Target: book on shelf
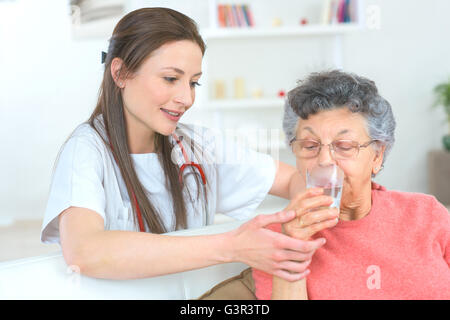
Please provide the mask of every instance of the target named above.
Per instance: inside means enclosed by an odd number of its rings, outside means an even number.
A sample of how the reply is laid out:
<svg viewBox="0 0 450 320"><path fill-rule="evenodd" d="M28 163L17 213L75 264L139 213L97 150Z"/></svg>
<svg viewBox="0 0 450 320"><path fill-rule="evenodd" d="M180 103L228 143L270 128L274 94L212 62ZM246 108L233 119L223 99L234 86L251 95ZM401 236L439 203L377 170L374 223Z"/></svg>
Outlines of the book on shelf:
<svg viewBox="0 0 450 320"><path fill-rule="evenodd" d="M357 23L358 21L357 13L358 3L359 0L324 0L324 3L322 11L322 24L327 24L350 23Z"/></svg>
<svg viewBox="0 0 450 320"><path fill-rule="evenodd" d="M218 23L220 27L254 27L253 17L252 13L248 5L244 4L218 4L217 7Z"/></svg>

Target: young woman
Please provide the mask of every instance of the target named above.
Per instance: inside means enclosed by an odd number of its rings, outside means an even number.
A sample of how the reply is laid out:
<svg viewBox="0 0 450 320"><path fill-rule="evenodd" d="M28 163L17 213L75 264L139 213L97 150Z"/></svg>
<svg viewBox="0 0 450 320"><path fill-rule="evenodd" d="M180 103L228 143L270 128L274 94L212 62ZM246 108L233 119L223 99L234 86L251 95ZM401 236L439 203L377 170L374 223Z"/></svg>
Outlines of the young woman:
<svg viewBox="0 0 450 320"><path fill-rule="evenodd" d="M241 219L249 218L254 210L268 193L289 199L303 188L295 168L273 160L270 156L247 150L243 152L253 162L243 163L218 160L219 146L225 146L225 155L238 148L213 135L207 129L178 123L182 116L194 103L196 87L201 75L201 64L205 46L193 21L181 13L166 8L144 8L132 12L123 17L114 30L104 62L105 69L97 105L89 120L78 127L63 146L57 161L42 229L41 240L46 243L60 242L66 263L79 266L82 274L94 277L116 279L143 278L184 271L220 263L239 261L289 281L301 279L315 250L323 244L323 238L312 241L298 240L265 228L268 224L288 222L294 218L295 212L283 212L255 217L233 231L215 235L181 237L162 234L179 229L199 227L212 223L216 211Z"/></svg>

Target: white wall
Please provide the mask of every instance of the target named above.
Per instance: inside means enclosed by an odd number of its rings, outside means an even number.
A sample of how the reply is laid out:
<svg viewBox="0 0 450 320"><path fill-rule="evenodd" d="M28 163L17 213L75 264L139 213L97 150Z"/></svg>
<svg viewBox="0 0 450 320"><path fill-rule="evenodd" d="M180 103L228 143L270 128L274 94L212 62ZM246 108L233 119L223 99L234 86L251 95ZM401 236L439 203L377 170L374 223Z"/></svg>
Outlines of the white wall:
<svg viewBox="0 0 450 320"><path fill-rule="evenodd" d="M94 108L102 71L99 53L107 47L106 39L75 41L71 39L68 1L54 0L17 0L0 2L0 121L1 150L0 165L0 221L12 217L16 219L31 218L39 219L43 216L53 163L60 146L76 125L85 120ZM382 95L391 102L398 123L396 144L386 164L386 168L377 180L389 188L408 191L427 192L426 154L429 149L440 148L442 135L446 132L442 110L431 111L432 89L435 84L446 79L450 74L450 42L448 38L450 23L446 13L450 11L450 2L446 0L423 1L415 0L372 0L365 3L378 5L381 10L381 30L370 30L364 33L344 36L344 64L347 71L351 71L373 79L377 84ZM193 6L191 2L183 1L183 5L195 15L207 12ZM203 26L207 21L207 17L195 17ZM268 77L261 68L260 77ZM159 1L143 1L149 4ZM218 52L216 59L222 59ZM130 1L136 6L137 1Z"/></svg>
<svg viewBox="0 0 450 320"><path fill-rule="evenodd" d="M0 89L0 135L1 143L0 174L0 221L9 217L20 218L39 218L43 216L53 163L60 146L77 124L85 120L90 114L95 102L102 71L100 61L101 52L106 46L105 40L85 41L79 42L71 40L71 33L68 1L54 0L19 0L15 1L0 2Z"/></svg>
<svg viewBox="0 0 450 320"><path fill-rule="evenodd" d="M450 40L449 36L450 24L448 17L450 10L450 1L442 0L424 1L416 0L373 0L365 2L368 6L377 4L381 14L380 29L347 36L344 47L345 51L344 57L347 70L369 77L375 81L382 95L391 103L397 123L396 143L386 162L384 170L376 180L391 189L420 192L427 192L426 156L429 150L442 148L441 138L448 131L443 110L434 110L430 108L433 100L432 90L437 83L447 80L450 75Z"/></svg>

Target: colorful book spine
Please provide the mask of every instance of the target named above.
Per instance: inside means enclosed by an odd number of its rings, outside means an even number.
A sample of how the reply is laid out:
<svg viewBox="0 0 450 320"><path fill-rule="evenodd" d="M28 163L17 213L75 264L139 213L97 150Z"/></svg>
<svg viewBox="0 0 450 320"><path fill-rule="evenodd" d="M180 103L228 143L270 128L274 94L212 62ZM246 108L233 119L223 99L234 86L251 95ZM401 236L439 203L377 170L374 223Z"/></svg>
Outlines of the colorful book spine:
<svg viewBox="0 0 450 320"><path fill-rule="evenodd" d="M325 0L323 9L322 10L322 18L321 20L323 24L350 23L358 21L357 12L358 0Z"/></svg>
<svg viewBox="0 0 450 320"><path fill-rule="evenodd" d="M236 10L238 18L239 23L240 21L240 26L243 27L244 27L248 26L247 22L244 16L242 5L236 5Z"/></svg>
<svg viewBox="0 0 450 320"><path fill-rule="evenodd" d="M338 14L337 19L338 23L342 23L344 22L345 4L345 0L340 0L338 4L338 9L337 16Z"/></svg>
<svg viewBox="0 0 450 320"><path fill-rule="evenodd" d="M242 26L237 13L236 5L232 5L231 7L233 18L233 19L235 22L235 26L241 27Z"/></svg>
<svg viewBox="0 0 450 320"><path fill-rule="evenodd" d="M220 27L226 27L226 23L225 16L224 7L221 3L220 5L219 3L217 11L218 15L218 22Z"/></svg>
<svg viewBox="0 0 450 320"><path fill-rule="evenodd" d="M345 0L344 11L344 21L342 22L347 23L351 22L350 15L350 0Z"/></svg>
<svg viewBox="0 0 450 320"><path fill-rule="evenodd" d="M358 1L356 0L351 0L349 4L349 8L350 22L358 23L359 22L358 17Z"/></svg>
<svg viewBox="0 0 450 320"><path fill-rule="evenodd" d="M324 0L324 4L322 10L321 23L324 24L329 24L330 22L330 16L331 4L331 0Z"/></svg>
<svg viewBox="0 0 450 320"><path fill-rule="evenodd" d="M244 13L245 11L248 18L249 24L249 26L253 27L255 25L254 23L252 11L250 9L248 5L244 5Z"/></svg>
<svg viewBox="0 0 450 320"><path fill-rule="evenodd" d="M333 24L334 24L338 23L338 7L339 5L338 0L333 0L331 1L330 18L330 23Z"/></svg>
<svg viewBox="0 0 450 320"><path fill-rule="evenodd" d="M232 5L228 4L218 4L217 7L218 23L220 27L253 27L253 19L252 14L248 6L249 5L235 4Z"/></svg>
<svg viewBox="0 0 450 320"><path fill-rule="evenodd" d="M247 26L252 26L252 23L251 25L249 17L248 13L248 9L249 10L247 5L242 5L242 10Z"/></svg>

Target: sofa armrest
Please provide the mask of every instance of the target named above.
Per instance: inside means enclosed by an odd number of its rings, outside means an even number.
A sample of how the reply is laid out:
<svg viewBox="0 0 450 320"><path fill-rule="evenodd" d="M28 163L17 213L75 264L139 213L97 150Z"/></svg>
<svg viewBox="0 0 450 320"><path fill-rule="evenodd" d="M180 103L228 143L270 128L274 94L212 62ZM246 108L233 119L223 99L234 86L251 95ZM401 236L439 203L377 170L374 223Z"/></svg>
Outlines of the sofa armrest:
<svg viewBox="0 0 450 320"><path fill-rule="evenodd" d="M450 152L442 150L434 150L429 152L428 157L428 186L429 192L436 197L438 201L450 208Z"/></svg>
<svg viewBox="0 0 450 320"><path fill-rule="evenodd" d="M212 266L194 270L150 278L130 280L108 280L92 278L81 275L67 266L61 252L34 257L0 263L0 299L146 299L164 300L169 299L196 299L216 284L238 274L249 266L241 263L231 263ZM189 230L184 230L168 233L170 235L183 236L222 233L236 228L245 221L235 221Z"/></svg>

